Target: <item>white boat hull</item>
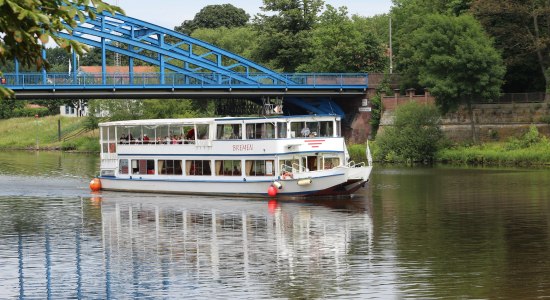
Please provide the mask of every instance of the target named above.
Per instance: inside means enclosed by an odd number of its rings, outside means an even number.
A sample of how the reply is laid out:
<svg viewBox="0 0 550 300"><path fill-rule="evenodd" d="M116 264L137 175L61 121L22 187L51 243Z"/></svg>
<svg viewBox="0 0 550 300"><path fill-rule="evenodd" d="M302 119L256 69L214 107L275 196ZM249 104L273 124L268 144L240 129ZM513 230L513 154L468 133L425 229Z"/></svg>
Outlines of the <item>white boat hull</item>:
<svg viewBox="0 0 550 300"><path fill-rule="evenodd" d="M185 194L210 195L219 195L251 197L267 196L269 187L276 181L280 183L282 188L278 189L277 197L337 196L349 196L367 182L372 168L369 166L365 167L351 168L342 167L327 171L306 172L290 179L283 179L279 177L269 177L253 178L249 177L227 178L204 176L192 178L186 177L160 179L146 176L127 178L100 177L102 189L116 191Z"/></svg>

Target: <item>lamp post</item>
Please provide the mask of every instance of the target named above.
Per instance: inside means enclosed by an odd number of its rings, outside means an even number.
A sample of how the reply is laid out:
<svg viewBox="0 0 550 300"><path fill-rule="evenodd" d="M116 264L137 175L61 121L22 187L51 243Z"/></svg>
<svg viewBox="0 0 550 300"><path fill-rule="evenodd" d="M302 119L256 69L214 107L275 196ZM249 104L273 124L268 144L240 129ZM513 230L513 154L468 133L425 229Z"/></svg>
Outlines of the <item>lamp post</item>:
<svg viewBox="0 0 550 300"><path fill-rule="evenodd" d="M40 149L39 148L38 135L38 121L39 115L37 114L35 114L35 123L36 139L36 150Z"/></svg>

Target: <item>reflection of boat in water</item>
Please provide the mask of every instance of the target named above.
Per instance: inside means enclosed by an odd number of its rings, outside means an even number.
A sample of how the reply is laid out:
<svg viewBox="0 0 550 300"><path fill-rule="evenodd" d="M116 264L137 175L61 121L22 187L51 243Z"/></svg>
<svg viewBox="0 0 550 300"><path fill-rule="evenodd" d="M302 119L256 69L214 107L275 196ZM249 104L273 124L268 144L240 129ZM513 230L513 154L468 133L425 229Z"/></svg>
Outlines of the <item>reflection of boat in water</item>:
<svg viewBox="0 0 550 300"><path fill-rule="evenodd" d="M169 195L153 197L145 195L140 198L129 197L125 194L106 193L101 208L103 234L103 242L110 257L111 273L118 273L123 266L131 266L134 281L152 281L161 284L163 271L167 274L179 274L189 280L192 286L201 280L219 282L221 287L233 285L260 291L265 295L267 289L272 297L283 298L284 291L275 288L290 278L295 285L303 281L310 286L323 286L338 278L343 281L354 274L348 273L351 267L349 249L354 247L354 255L360 254L369 255L372 251L373 227L369 200L361 201L364 205L360 211L334 209L314 204L289 202L261 201L246 201L238 198L220 199L196 196L183 200L179 197ZM174 286L168 290L178 289Z"/></svg>
<svg viewBox="0 0 550 300"><path fill-rule="evenodd" d="M47 211L48 218L39 218L31 233L5 235L9 255L3 256L2 296L10 298L48 298L50 294L63 298L182 298L200 298L221 291L230 298L291 298L293 292L300 296L319 292L318 286L331 286L336 278L354 290L365 284L353 281L359 273L353 272L355 254L371 254L373 232L369 201L348 200L365 204L360 211L334 209L323 206L302 203L246 200L239 198L218 199L214 197L162 195L104 192L79 201L63 199ZM328 298L331 292L322 291L317 298Z"/></svg>
<svg viewBox="0 0 550 300"><path fill-rule="evenodd" d="M309 115L305 116L280 116L270 117L145 120L110 122L100 124L101 134L101 166L100 177L102 190L190 194L225 195L251 197L269 195L282 197L331 196L348 196L354 193L368 181L372 167L369 159L369 164L350 162L344 139L341 135L340 117L332 115Z"/></svg>

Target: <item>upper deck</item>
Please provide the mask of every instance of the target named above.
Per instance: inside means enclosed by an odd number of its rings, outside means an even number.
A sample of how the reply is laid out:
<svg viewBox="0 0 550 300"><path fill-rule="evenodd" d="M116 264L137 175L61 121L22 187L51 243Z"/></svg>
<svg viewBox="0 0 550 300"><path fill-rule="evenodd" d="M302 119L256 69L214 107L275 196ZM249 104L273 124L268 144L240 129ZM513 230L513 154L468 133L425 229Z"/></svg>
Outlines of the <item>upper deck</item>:
<svg viewBox="0 0 550 300"><path fill-rule="evenodd" d="M291 153L307 151L343 151L340 127L341 120L339 116L331 115L308 115L304 116L248 117L238 118L233 117L215 118L140 120L108 122L100 124L102 151L102 158L115 158L117 153L128 155L176 154L183 155L215 154L228 155L274 155L278 153Z"/></svg>

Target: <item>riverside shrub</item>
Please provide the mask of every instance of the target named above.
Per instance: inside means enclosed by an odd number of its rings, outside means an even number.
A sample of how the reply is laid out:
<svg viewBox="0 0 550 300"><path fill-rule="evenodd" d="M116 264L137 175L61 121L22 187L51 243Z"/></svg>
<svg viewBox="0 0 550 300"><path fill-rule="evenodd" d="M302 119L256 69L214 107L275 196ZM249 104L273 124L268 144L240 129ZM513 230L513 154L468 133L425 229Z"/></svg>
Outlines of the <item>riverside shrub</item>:
<svg viewBox="0 0 550 300"><path fill-rule="evenodd" d="M438 149L438 144L443 136L440 126L440 114L436 106L428 105L423 105L411 102L396 108L394 118L394 125L384 128L384 131L377 136L376 140L378 148L377 155L377 159L392 162L409 162L432 161Z"/></svg>

